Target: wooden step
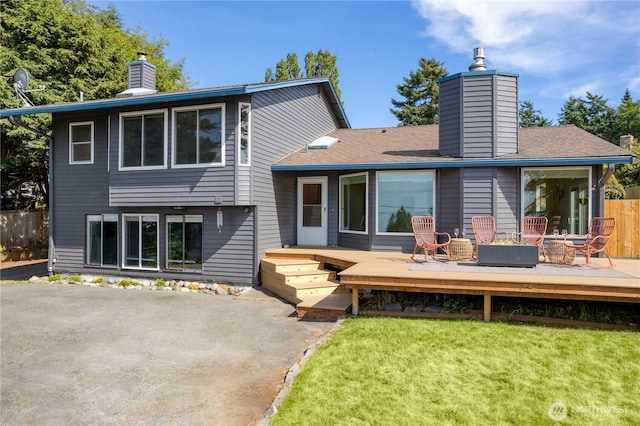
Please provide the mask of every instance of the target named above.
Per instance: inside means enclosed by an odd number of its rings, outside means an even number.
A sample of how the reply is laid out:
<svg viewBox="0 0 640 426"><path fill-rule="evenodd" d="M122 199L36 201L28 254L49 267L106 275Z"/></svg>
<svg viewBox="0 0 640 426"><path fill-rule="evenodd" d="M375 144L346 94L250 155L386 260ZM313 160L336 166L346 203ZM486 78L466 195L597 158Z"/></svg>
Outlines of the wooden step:
<svg viewBox="0 0 640 426"><path fill-rule="evenodd" d="M345 293L337 293L321 296L310 297L297 304L297 318L335 319L346 314L352 304L352 297L350 292Z"/></svg>
<svg viewBox="0 0 640 426"><path fill-rule="evenodd" d="M276 272L295 271L316 270L322 269L324 266L322 262L308 259L282 259L270 258L270 259L261 259L261 269Z"/></svg>

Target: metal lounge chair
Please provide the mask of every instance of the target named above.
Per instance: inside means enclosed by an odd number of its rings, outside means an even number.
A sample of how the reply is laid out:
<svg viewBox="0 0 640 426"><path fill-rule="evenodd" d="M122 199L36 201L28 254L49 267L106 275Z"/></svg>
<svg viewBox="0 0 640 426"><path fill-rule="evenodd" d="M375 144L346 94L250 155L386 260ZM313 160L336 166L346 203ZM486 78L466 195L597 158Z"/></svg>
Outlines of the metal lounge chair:
<svg viewBox="0 0 640 426"><path fill-rule="evenodd" d="M543 258L546 259L546 255L544 247L544 239L548 224L548 219L544 216L526 216L522 218L521 232L512 232L512 240L521 244L534 244L538 246Z"/></svg>
<svg viewBox="0 0 640 426"><path fill-rule="evenodd" d="M498 241L498 235L504 235L505 239L504 241L509 241L509 237L508 232L496 231L496 224L494 216L473 216L471 219L475 242L475 246L473 256L474 260L477 256L478 244L490 244Z"/></svg>
<svg viewBox="0 0 640 426"><path fill-rule="evenodd" d="M449 234L445 232L435 232L435 225L433 216L413 216L411 219L412 227L414 235L416 241L411 259L416 261L416 254L419 249L423 249L424 252L425 262L428 262L428 252L431 251L433 259L440 262L445 262L450 260L449 244L451 239ZM436 251L441 248L447 256L447 261L436 258ZM444 237L442 242L438 242L439 237Z"/></svg>
<svg viewBox="0 0 640 426"><path fill-rule="evenodd" d="M615 218L595 217L590 220L588 234L584 236L585 240L584 244L576 244L572 241L567 241L566 236L564 241L565 247L563 263L572 264L566 260L568 249L572 249L585 254L586 260L584 265L593 268L610 268L616 266L610 255L607 245L615 229L616 222ZM593 266L590 262L591 256L600 252L607 256L610 266Z"/></svg>

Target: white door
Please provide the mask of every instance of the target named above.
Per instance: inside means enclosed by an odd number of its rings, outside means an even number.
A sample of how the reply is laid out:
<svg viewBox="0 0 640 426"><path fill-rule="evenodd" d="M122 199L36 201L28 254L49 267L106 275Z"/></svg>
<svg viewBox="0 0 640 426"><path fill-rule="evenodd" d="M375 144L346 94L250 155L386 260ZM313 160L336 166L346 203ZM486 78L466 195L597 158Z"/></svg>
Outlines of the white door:
<svg viewBox="0 0 640 426"><path fill-rule="evenodd" d="M297 230L297 241L298 245L309 245L326 246L328 237L327 216L327 177L306 177L304 178L298 178L298 199Z"/></svg>

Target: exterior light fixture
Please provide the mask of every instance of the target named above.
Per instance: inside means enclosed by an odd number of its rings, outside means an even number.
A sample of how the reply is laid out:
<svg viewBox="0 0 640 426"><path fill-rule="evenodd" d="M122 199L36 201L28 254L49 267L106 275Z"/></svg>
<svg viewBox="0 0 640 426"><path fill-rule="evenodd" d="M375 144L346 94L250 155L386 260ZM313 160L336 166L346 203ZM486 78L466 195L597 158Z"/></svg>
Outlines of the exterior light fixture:
<svg viewBox="0 0 640 426"><path fill-rule="evenodd" d="M223 212L221 208L219 207L217 211L216 221L218 230L218 234L222 232L223 222Z"/></svg>

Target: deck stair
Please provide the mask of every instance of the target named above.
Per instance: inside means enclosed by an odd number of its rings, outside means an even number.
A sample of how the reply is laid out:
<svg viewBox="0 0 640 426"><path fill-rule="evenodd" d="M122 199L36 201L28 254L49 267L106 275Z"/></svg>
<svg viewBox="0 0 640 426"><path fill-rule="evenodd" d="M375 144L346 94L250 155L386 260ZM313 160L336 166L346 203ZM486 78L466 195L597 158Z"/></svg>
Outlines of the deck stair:
<svg viewBox="0 0 640 426"><path fill-rule="evenodd" d="M296 305L298 318L335 318L346 314L351 305L351 294L344 286L340 284L335 271L327 270L322 262L311 259L279 258L269 257L261 260L262 286L286 300Z"/></svg>

